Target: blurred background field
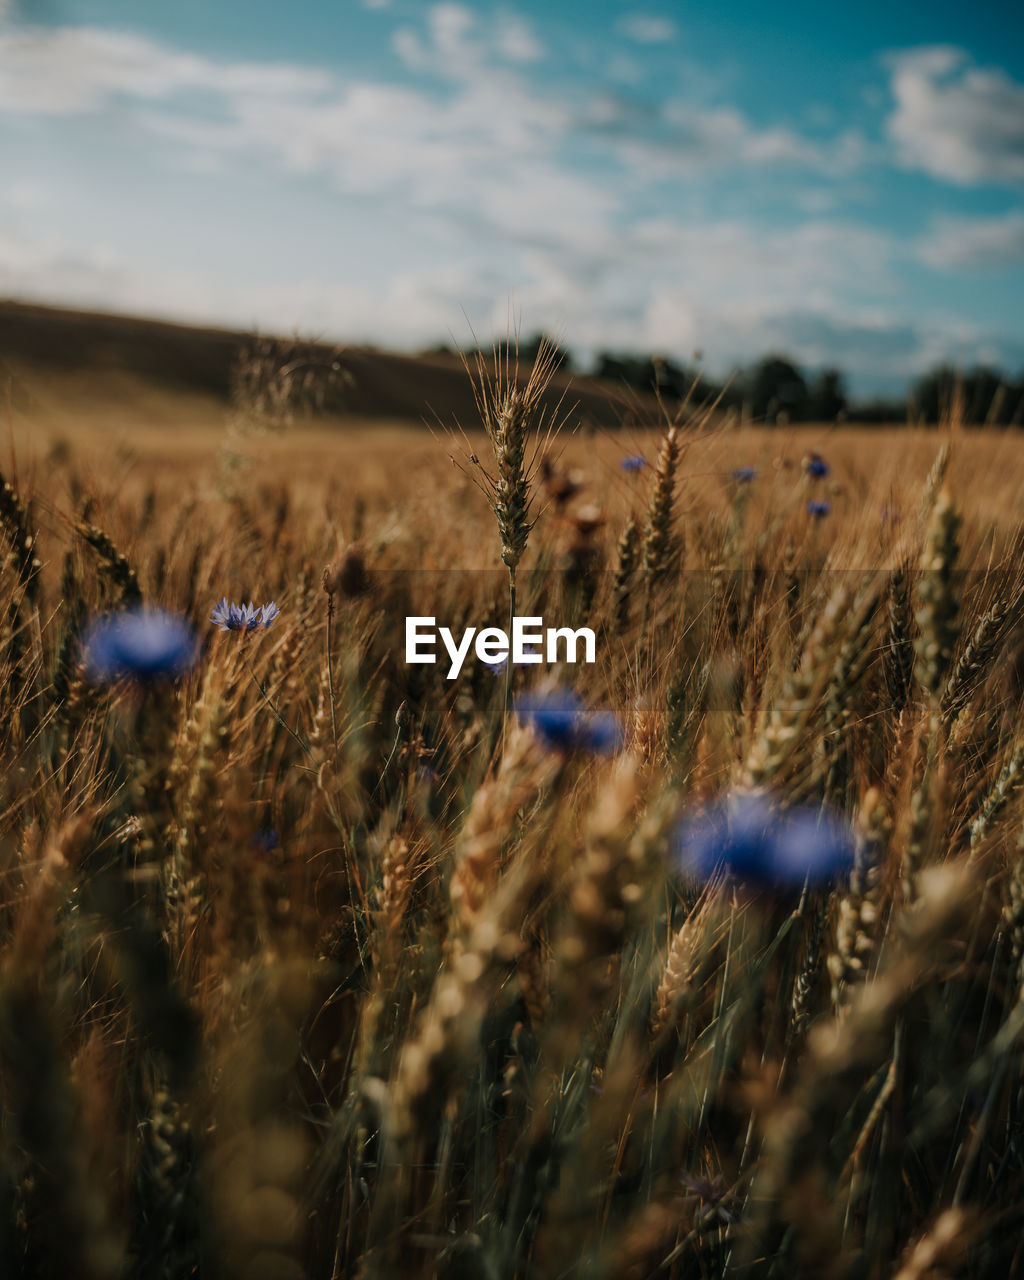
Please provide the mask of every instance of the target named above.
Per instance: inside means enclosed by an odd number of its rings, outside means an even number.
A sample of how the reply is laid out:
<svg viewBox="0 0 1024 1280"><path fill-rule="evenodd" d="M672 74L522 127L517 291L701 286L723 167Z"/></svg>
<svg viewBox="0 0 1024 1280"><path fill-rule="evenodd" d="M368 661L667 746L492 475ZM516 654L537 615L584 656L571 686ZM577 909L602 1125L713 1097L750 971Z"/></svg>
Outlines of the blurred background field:
<svg viewBox="0 0 1024 1280"><path fill-rule="evenodd" d="M464 525L487 509L467 476L452 465L461 455L459 441L447 435L461 425L478 454L486 448L469 378L459 356L396 356L366 348L349 348L7 304L0 312L0 355L8 437L27 473L56 479L62 468L89 478L93 497L122 507L126 521L143 500L237 496L267 507L286 485L305 511L323 520L314 555L325 555L331 537L359 538L367 513L378 523L377 540L395 544L389 562L396 568L416 568L422 555L467 564ZM594 537L611 555L618 521L645 501L643 477L622 471L621 460L637 454L651 467L665 422L674 417L690 427L685 437L686 512L702 516L730 500L737 468L753 467L758 478L743 501L750 520L775 540L784 521L798 528L809 498L827 499L833 511L816 536L836 567L891 567L952 414L955 383L941 402L943 427L924 425L746 421L741 402L723 406L718 388L706 391L698 379L687 398L644 392L621 381L556 372L544 405L547 422L562 428L548 458L554 473L541 487L544 527L564 536L572 510L595 507L602 523ZM964 426L957 473L968 492L983 494L990 527L1005 534L1018 520L1024 465L1017 429L1002 430L969 418L961 397L957 424ZM829 458L828 479L809 487L801 463L814 452ZM499 563L494 549L476 540L470 554L472 568ZM414 530L426 519L434 522L435 548L423 546ZM437 506L439 484L453 500ZM298 367L298 374L275 378L275 371ZM533 358L524 351L524 375Z"/></svg>

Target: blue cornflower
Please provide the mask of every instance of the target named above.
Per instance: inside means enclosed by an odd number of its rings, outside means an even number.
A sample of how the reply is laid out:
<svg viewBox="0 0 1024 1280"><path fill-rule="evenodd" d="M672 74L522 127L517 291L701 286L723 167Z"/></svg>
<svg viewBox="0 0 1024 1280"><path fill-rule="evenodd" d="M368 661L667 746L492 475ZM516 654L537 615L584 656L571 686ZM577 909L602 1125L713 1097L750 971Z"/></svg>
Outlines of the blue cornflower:
<svg viewBox="0 0 1024 1280"><path fill-rule="evenodd" d="M637 454L624 457L620 462L620 467L624 470L630 472L639 472L646 464L646 459L641 455Z"/></svg>
<svg viewBox="0 0 1024 1280"><path fill-rule="evenodd" d="M613 712L605 710L587 712L579 734L578 747L597 755L611 755L616 753L622 745L624 735L618 719Z"/></svg>
<svg viewBox="0 0 1024 1280"><path fill-rule="evenodd" d="M738 1208L735 1200L726 1189L721 1178L696 1177L684 1171L680 1176L689 1193L699 1202L695 1216L699 1219L716 1217L728 1225L737 1220Z"/></svg>
<svg viewBox="0 0 1024 1280"><path fill-rule="evenodd" d="M676 831L672 848L681 871L705 880L722 871L744 882L781 889L800 889L804 883L820 883L852 867L855 854L854 834L848 824L830 809L805 807L782 809L766 791L730 793L724 799L685 820Z"/></svg>
<svg viewBox="0 0 1024 1280"><path fill-rule="evenodd" d="M514 708L521 720L532 726L545 743L556 748L570 750L575 744L580 719L586 712L581 699L572 691L561 690L545 695L528 695L517 700Z"/></svg>
<svg viewBox="0 0 1024 1280"><path fill-rule="evenodd" d="M96 682L109 682L123 677L143 681L172 679L183 674L194 666L199 656L199 645L193 626L186 618L158 609L139 606L97 618L86 627L81 640L82 656L88 678Z"/></svg>
<svg viewBox="0 0 1024 1280"><path fill-rule="evenodd" d="M602 755L612 755L621 745L623 736L621 726L613 713L606 711L587 711L578 695L568 690L560 690L548 694L528 695L517 700L515 708L520 719L531 726L545 744L553 749L565 751L580 750Z"/></svg>
<svg viewBox="0 0 1024 1280"><path fill-rule="evenodd" d="M218 625L222 631L234 630L247 631L270 626L279 614L279 607L273 602L257 607L250 602L245 605L238 605L233 602L229 603L226 598L222 598L212 612L209 621Z"/></svg>
<svg viewBox="0 0 1024 1280"><path fill-rule="evenodd" d="M830 470L829 464L817 454L815 453L803 459L803 468L813 479L823 479L829 474Z"/></svg>
<svg viewBox="0 0 1024 1280"><path fill-rule="evenodd" d="M738 483L744 484L752 482L756 477L756 469L748 465L733 470L732 475L732 479Z"/></svg>
<svg viewBox="0 0 1024 1280"><path fill-rule="evenodd" d="M829 514L831 509L830 504L825 501L810 501L807 505L807 512L813 517L817 519L821 519Z"/></svg>
<svg viewBox="0 0 1024 1280"><path fill-rule="evenodd" d="M261 828L254 833L250 842L251 847L260 853L267 854L277 848L280 842L280 835L275 829Z"/></svg>
<svg viewBox="0 0 1024 1280"><path fill-rule="evenodd" d="M809 877L813 880L826 880L852 869L856 854L856 844L852 827L837 813L831 809L800 806L786 812L775 837L775 866L778 879L794 884Z"/></svg>

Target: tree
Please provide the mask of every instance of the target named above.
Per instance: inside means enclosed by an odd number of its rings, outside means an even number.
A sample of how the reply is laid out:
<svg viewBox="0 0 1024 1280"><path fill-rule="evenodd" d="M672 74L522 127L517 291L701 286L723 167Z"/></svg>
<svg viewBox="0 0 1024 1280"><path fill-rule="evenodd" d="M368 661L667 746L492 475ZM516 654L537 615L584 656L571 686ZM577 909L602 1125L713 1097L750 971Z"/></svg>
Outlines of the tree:
<svg viewBox="0 0 1024 1280"><path fill-rule="evenodd" d="M570 372L573 366L572 357L568 349L555 341L542 332L537 332L528 339L519 341L518 346L518 362L527 368L535 361L543 345L547 346L551 354L554 368ZM510 352L513 362L516 357L516 346L513 341L510 345ZM506 343L497 343L497 348L504 354Z"/></svg>
<svg viewBox="0 0 1024 1280"><path fill-rule="evenodd" d="M1020 388L999 370L988 366L976 366L963 377L963 400L965 420L969 423L980 425L991 423L1005 425L1011 421L1019 403Z"/></svg>
<svg viewBox="0 0 1024 1280"><path fill-rule="evenodd" d="M926 422L937 423L952 404L957 378L956 371L951 366L943 364L935 367L916 381L912 387L911 397L917 412Z"/></svg>
<svg viewBox="0 0 1024 1280"><path fill-rule="evenodd" d="M838 370L831 368L821 371L810 387L807 398L806 415L809 421L824 422L832 422L848 407L842 373Z"/></svg>
<svg viewBox="0 0 1024 1280"><path fill-rule="evenodd" d="M597 377L606 378L625 385L642 392L652 392L659 389L671 392L670 366L649 356L603 351L597 354L594 372Z"/></svg>
<svg viewBox="0 0 1024 1280"><path fill-rule="evenodd" d="M648 356L604 351L598 353L593 372L596 377L609 379L642 392L656 392L666 399L674 400L683 399L689 395L698 379L697 372L659 355ZM698 396L702 401L715 396L719 389L701 379L698 385Z"/></svg>
<svg viewBox="0 0 1024 1280"><path fill-rule="evenodd" d="M754 416L774 423L779 412L785 412L793 421L806 417L808 389L805 380L795 365L783 356L770 355L763 358L746 376L747 396Z"/></svg>
<svg viewBox="0 0 1024 1280"><path fill-rule="evenodd" d="M851 404L848 413L848 420L860 425L905 424L907 419L907 406L905 401L889 400L876 396L873 400Z"/></svg>

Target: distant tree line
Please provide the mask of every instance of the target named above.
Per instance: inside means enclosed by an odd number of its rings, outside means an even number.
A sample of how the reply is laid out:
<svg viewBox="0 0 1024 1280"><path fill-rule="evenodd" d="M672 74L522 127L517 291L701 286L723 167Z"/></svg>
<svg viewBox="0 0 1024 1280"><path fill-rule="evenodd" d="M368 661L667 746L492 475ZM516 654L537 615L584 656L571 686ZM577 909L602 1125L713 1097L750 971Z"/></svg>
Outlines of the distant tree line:
<svg viewBox="0 0 1024 1280"><path fill-rule="evenodd" d="M601 352L592 371L597 376L612 379L640 391L656 391L668 398L683 398L692 393L702 402L720 398L721 407L734 409L764 423L841 421L938 423L949 412L958 394L965 423L972 425L1024 426L1024 372L1014 378L997 369L980 365L963 373L946 364L934 368L912 383L904 400L880 398L858 402L850 401L843 373L837 368L824 368L812 377L805 375L794 361L780 354L767 355L738 373L731 382L723 386L703 376L698 369L662 359Z"/></svg>
<svg viewBox="0 0 1024 1280"><path fill-rule="evenodd" d="M774 423L782 421L831 421L843 415L849 407L841 372L827 368L810 380L790 360L778 355L767 356L724 385L707 378L697 366L686 366L661 358L625 356L604 352L598 355L593 372L599 377L612 379L638 390L656 391L664 397L680 399L692 396L699 402L718 401L721 407L739 410L754 419Z"/></svg>
<svg viewBox="0 0 1024 1280"><path fill-rule="evenodd" d="M768 354L739 372L727 383L714 382L699 369L699 352L691 366L655 355L600 351L588 373L640 392L655 392L670 402L692 397L701 404L717 400L721 406L763 423L856 421L863 423L901 422L936 424L949 412L958 393L965 422L971 425L1024 426L1024 371L1014 378L990 366L977 366L963 373L946 364L937 366L910 384L905 399L879 398L863 401L850 401L842 371L828 367L809 376L793 360L782 354ZM568 348L539 333L518 344L519 362L529 364L544 341L556 351L556 366L568 372L577 367Z"/></svg>

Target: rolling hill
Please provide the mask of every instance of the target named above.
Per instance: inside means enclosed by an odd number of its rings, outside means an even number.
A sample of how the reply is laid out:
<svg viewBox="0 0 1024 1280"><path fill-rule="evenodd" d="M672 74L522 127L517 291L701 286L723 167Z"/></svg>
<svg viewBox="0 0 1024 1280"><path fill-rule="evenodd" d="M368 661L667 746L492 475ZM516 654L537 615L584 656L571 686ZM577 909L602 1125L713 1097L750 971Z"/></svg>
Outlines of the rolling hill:
<svg viewBox="0 0 1024 1280"><path fill-rule="evenodd" d="M143 422L173 414L175 405L191 415L220 417L231 401L239 361L252 346L257 335L126 316L54 308L12 301L0 301L0 372L8 400L17 412L34 408L63 416L77 407L92 415L105 409L118 414L137 412ZM400 355L360 346L342 348L303 339L297 348L302 359L318 363L335 361L342 375L324 399L323 412L330 420L366 423L378 420L417 422L455 419L467 426L477 421L471 385L460 360L454 355ZM549 410L574 406L574 417L605 426L621 424L638 406L637 397L612 383L556 373L547 397Z"/></svg>

